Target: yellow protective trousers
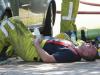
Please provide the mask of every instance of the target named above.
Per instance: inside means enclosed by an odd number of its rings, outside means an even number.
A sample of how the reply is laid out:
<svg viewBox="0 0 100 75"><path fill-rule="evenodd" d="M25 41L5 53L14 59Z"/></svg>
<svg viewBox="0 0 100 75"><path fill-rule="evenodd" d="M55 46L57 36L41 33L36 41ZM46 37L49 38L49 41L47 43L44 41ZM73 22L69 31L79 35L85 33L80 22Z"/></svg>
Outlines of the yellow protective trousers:
<svg viewBox="0 0 100 75"><path fill-rule="evenodd" d="M19 20L14 17L11 17L11 18L3 20L2 22L1 20L0 31L0 53L3 49L4 45L8 44L12 46L14 51L16 54L17 55L23 59L23 60L28 61L38 61L40 58L37 53L33 43L33 37L31 33L28 29L29 28L25 27L25 25Z"/></svg>
<svg viewBox="0 0 100 75"><path fill-rule="evenodd" d="M61 10L61 32L66 32L71 30L76 31L77 29L75 23L75 21L78 11L79 4L79 0L62 0L62 2L61 7L62 5Z"/></svg>

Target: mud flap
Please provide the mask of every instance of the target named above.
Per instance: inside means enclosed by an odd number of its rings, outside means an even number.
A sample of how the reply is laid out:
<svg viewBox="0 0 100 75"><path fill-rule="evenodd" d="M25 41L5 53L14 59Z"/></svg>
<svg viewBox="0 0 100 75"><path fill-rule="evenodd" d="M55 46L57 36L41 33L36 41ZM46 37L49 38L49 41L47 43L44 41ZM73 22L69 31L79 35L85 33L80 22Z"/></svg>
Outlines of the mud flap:
<svg viewBox="0 0 100 75"><path fill-rule="evenodd" d="M52 34L52 29L54 28L52 28L55 22L56 10L56 5L55 0L51 0L51 2L50 2L46 13L46 17L45 17L43 29L41 30L41 34L43 34L45 36L52 36L53 32Z"/></svg>

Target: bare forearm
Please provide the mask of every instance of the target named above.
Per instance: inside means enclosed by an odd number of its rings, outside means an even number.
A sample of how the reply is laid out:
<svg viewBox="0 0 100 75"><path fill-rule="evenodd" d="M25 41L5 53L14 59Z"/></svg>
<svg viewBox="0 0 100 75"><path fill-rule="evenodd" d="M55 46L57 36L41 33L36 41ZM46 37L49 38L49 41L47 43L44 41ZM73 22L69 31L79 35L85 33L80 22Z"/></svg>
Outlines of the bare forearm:
<svg viewBox="0 0 100 75"><path fill-rule="evenodd" d="M36 43L35 46L40 57L44 62L56 62L54 57L53 56L53 55L48 54L45 50L41 48L39 43Z"/></svg>

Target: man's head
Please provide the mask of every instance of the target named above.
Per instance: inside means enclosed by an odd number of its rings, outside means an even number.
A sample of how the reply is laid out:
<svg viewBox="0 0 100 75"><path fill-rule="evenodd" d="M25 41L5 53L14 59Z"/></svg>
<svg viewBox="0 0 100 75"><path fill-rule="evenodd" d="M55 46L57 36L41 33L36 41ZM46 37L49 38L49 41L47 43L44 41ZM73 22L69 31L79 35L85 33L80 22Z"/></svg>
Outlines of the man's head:
<svg viewBox="0 0 100 75"><path fill-rule="evenodd" d="M95 59L97 52L97 48L93 45L90 43L86 43L82 44L79 48L79 49L81 53L81 57L86 60L89 61L93 61Z"/></svg>

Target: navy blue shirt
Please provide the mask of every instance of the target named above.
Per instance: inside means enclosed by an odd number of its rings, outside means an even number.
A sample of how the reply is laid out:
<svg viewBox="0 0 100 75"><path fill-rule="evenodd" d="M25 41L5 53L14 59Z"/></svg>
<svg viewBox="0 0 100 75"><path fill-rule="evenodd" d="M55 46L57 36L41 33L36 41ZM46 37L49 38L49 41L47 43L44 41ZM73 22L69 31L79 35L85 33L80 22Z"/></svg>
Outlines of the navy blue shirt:
<svg viewBox="0 0 100 75"><path fill-rule="evenodd" d="M57 62L63 62L61 63L65 62L69 62L80 61L81 59L81 57L77 54L76 54L70 50L71 49L64 47L66 46L57 45L50 43L46 43L44 47L42 48L51 55L53 55Z"/></svg>

